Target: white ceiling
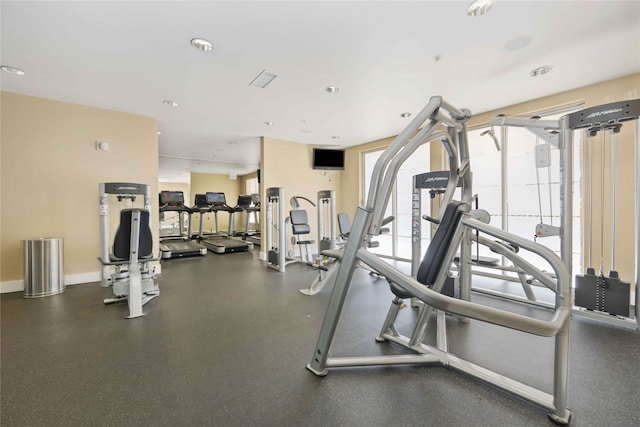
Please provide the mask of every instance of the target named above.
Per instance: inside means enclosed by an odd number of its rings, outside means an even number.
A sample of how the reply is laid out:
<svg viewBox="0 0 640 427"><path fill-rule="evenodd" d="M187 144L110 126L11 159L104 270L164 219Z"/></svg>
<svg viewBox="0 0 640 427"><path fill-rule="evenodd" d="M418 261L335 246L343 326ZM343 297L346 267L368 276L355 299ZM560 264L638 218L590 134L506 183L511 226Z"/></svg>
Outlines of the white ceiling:
<svg viewBox="0 0 640 427"><path fill-rule="evenodd" d="M259 136L264 136L316 145L350 146L398 134L409 121L400 117L400 112L418 112L432 95L441 95L451 103L478 113L606 80L640 72L640 1L497 1L485 16L469 17L465 12L470 1L404 1L224 2L154 1L88 2L15 2L1 1L1 64L25 69L26 77L2 73L1 90L156 117L159 122L160 181L186 181L189 171L244 174L259 168ZM265 68L279 76L264 89L248 85ZM188 43L196 36L212 41L215 50L206 54L195 50ZM532 69L549 64L554 66L552 73L536 78L528 76ZM324 89L333 84L341 89L334 95ZM162 103L171 99L180 105L174 108Z"/></svg>

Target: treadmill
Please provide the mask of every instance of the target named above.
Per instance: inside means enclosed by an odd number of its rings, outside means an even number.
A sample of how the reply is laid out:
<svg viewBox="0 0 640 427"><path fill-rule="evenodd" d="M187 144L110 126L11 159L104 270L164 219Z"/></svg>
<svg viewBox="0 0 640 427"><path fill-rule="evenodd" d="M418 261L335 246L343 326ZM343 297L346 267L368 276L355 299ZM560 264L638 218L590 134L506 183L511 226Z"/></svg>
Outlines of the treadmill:
<svg viewBox="0 0 640 427"><path fill-rule="evenodd" d="M161 257L164 259L206 255L207 251L206 247L194 241L189 238L190 231L184 231L184 221L183 214L189 214L189 229L191 224L191 218L192 210L184 205L184 196L182 191L161 191L160 196L160 215L162 216L167 212L178 212L179 220L179 235L161 236L159 246L161 253Z"/></svg>
<svg viewBox="0 0 640 427"><path fill-rule="evenodd" d="M230 234L232 230L233 214L238 210L227 205L225 194L218 192L206 192L206 203L211 206L210 211L214 213L215 218L216 230L217 235L206 237L200 233L199 242L211 251L218 254L245 252L253 248L253 243L231 238L218 230L218 211L224 211L230 213L229 230ZM202 230L202 214L200 217L200 230Z"/></svg>
<svg viewBox="0 0 640 427"><path fill-rule="evenodd" d="M243 240L248 241L256 245L260 246L261 242L261 233L258 227L259 225L260 201L260 194L253 194L249 195L242 195L238 197L238 206L243 209L246 215L244 231L242 235ZM250 229L250 221L252 213L254 218L254 223L256 227L255 231Z"/></svg>

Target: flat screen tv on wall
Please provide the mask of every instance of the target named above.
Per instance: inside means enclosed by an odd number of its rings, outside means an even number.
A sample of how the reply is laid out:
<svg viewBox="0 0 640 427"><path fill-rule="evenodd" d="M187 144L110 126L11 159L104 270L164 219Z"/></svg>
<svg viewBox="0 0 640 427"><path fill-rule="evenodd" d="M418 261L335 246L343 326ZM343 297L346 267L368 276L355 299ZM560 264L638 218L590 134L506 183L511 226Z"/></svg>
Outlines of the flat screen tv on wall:
<svg viewBox="0 0 640 427"><path fill-rule="evenodd" d="M328 170L344 170L345 162L344 149L331 149L313 148L313 169Z"/></svg>

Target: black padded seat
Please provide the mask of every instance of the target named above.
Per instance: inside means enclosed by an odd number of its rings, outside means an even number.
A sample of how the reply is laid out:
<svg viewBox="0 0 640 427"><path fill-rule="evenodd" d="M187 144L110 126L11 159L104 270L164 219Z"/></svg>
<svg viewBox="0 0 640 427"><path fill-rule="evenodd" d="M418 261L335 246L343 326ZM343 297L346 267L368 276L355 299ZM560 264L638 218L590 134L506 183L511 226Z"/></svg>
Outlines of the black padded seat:
<svg viewBox="0 0 640 427"><path fill-rule="evenodd" d="M431 288L436 281L438 275L444 272L444 264L448 248L451 244L456 230L462 219L464 213L468 211L468 204L461 202L451 202L447 206L441 222L435 233L419 267L417 275L417 281ZM410 298L414 296L391 283L391 291L398 297L403 299Z"/></svg>
<svg viewBox="0 0 640 427"><path fill-rule="evenodd" d="M138 252L138 259L151 258L152 254L153 242L152 233L150 227L150 218L149 211L142 209L123 209L120 213L120 222L114 238L113 253L111 257L111 261L129 261L130 252L131 227L133 212L140 212L139 227Z"/></svg>
<svg viewBox="0 0 640 427"><path fill-rule="evenodd" d="M304 235L309 234L311 230L308 221L307 211L302 209L290 210L290 218L294 235ZM312 244L316 242L313 240L299 240L295 243L299 245L306 244Z"/></svg>

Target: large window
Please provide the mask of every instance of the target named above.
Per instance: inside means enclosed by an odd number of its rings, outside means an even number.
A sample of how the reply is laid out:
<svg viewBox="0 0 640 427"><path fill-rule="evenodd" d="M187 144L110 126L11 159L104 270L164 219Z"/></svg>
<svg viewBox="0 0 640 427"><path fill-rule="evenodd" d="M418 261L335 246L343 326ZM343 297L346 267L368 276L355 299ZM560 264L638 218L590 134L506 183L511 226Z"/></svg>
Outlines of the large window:
<svg viewBox="0 0 640 427"><path fill-rule="evenodd" d="M487 128L469 131L470 158L473 175L473 191L478 197L479 207L488 211L491 215L491 225L505 229L512 233L528 239L534 239L537 224L543 224L556 227L560 227L560 171L559 150L555 147L549 146L551 165L537 168L535 151L547 143L525 128L515 127L505 127L504 138L500 138L500 127L494 129L501 145L501 151L497 150L494 141L487 135L481 135ZM581 222L580 200L581 186L581 141L579 136L574 140L573 179L574 196L573 201L573 271L582 271L580 254ZM560 255L560 236L538 237L538 242L548 247ZM561 112L543 115L541 120L555 120L576 109L568 109ZM542 268L548 264L532 254L528 260ZM497 257L485 248L480 248L480 256Z"/></svg>
<svg viewBox="0 0 640 427"><path fill-rule="evenodd" d="M551 166L537 169L535 158L536 147L545 143L527 129L508 126L502 139L499 126L493 130L501 146L499 151L491 136L481 134L487 130L486 126L468 132L471 168L473 173L473 194L477 196L477 206L490 212L492 225L528 239L534 239L537 224L541 223L557 227L560 225L560 180L559 149L550 147ZM392 196L386 209L385 216L395 215L395 220L391 225L391 233L377 237L380 246L371 250L380 255L403 259L411 259L411 200L414 175L430 171L430 144L424 144L403 164L398 174ZM581 271L581 233L577 232L581 226L580 196L581 166L581 142L579 138L574 141L573 214L574 242L573 271ZM383 150L363 153L365 198L368 194L372 171ZM560 254L560 240L558 236L538 238L538 242ZM562 116L579 108L542 114L542 120L557 120ZM423 191L421 213L428 213L432 210L428 191ZM428 246L430 227L422 223L422 251ZM479 250L481 256L499 258L487 248L474 246L473 253ZM546 263L532 254L529 261L543 268Z"/></svg>

